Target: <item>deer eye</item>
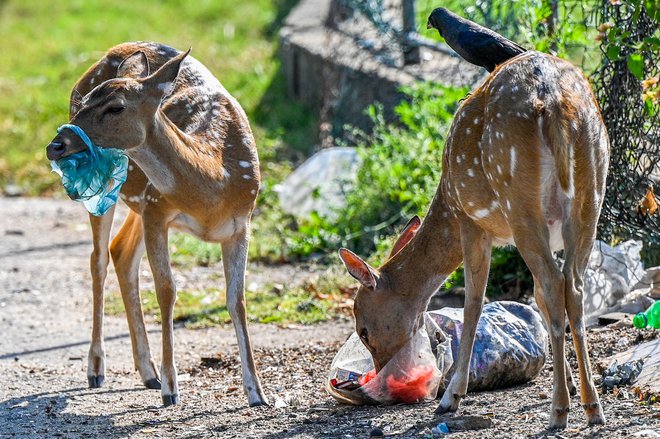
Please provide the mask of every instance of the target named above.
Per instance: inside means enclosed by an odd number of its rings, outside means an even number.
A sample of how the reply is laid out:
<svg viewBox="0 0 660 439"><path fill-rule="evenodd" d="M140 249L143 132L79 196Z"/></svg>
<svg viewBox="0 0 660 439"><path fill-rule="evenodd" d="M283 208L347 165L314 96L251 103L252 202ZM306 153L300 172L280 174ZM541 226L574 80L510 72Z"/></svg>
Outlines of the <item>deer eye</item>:
<svg viewBox="0 0 660 439"><path fill-rule="evenodd" d="M359 336L365 343L368 343L368 332L366 328L364 328L360 331Z"/></svg>
<svg viewBox="0 0 660 439"><path fill-rule="evenodd" d="M108 107L105 111L104 114L118 114L122 112L126 108L123 106L110 106L112 107Z"/></svg>

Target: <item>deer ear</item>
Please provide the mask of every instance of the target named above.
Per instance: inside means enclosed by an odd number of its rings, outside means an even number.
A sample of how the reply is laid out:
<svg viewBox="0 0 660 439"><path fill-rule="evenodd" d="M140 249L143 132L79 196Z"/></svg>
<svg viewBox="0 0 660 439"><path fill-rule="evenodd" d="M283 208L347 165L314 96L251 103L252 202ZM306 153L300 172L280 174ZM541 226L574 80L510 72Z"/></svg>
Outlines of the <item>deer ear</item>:
<svg viewBox="0 0 660 439"><path fill-rule="evenodd" d="M358 256L349 250L342 247L339 251L339 256L351 276L358 280L362 285L370 289L375 289L377 282L377 272Z"/></svg>
<svg viewBox="0 0 660 439"><path fill-rule="evenodd" d="M117 68L117 77L144 78L150 75L150 67L149 62L145 53L141 51L137 51L123 60Z"/></svg>
<svg viewBox="0 0 660 439"><path fill-rule="evenodd" d="M188 51L184 52L169 60L159 69L151 75L143 79L143 83L147 92L159 98L161 98L171 93L179 72L183 60L187 57L191 50L190 48Z"/></svg>
<svg viewBox="0 0 660 439"><path fill-rule="evenodd" d="M402 249L413 239L419 229L421 225L421 219L417 216L413 216L409 221L404 228L399 237L394 245L392 250L390 256L391 257L398 253Z"/></svg>

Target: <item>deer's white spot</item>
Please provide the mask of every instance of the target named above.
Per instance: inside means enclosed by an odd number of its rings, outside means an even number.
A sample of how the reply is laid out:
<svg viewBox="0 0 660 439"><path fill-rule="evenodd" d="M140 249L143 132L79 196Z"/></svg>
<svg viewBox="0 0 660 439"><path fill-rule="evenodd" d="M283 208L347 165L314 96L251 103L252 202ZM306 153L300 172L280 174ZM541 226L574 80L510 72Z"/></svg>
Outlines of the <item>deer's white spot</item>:
<svg viewBox="0 0 660 439"><path fill-rule="evenodd" d="M478 165L480 161L478 157L474 157L473 162L476 165Z"/></svg>
<svg viewBox="0 0 660 439"><path fill-rule="evenodd" d="M509 199L506 200L506 205L508 210L511 210L511 204Z"/></svg>
<svg viewBox="0 0 660 439"><path fill-rule="evenodd" d="M475 202L469 201L468 200L467 205L470 207L474 207L475 204L473 203Z"/></svg>
<svg viewBox="0 0 660 439"><path fill-rule="evenodd" d="M498 208L500 205L498 201L497 200L493 200L491 204L491 210Z"/></svg>
<svg viewBox="0 0 660 439"><path fill-rule="evenodd" d="M464 182L462 180L459 184L461 188L465 188L466 186Z"/></svg>
<svg viewBox="0 0 660 439"><path fill-rule="evenodd" d="M133 171L134 170L134 166L130 164L129 163L128 169L129 171Z"/></svg>
<svg viewBox="0 0 660 439"><path fill-rule="evenodd" d="M502 174L502 169L501 165L498 164L496 167L498 174Z"/></svg>
<svg viewBox="0 0 660 439"><path fill-rule="evenodd" d="M471 128L467 128L466 130L466 134L470 135L472 132Z"/></svg>
<svg viewBox="0 0 660 439"><path fill-rule="evenodd" d="M496 139L499 139L503 138L503 134L501 132L497 131L496 134Z"/></svg>
<svg viewBox="0 0 660 439"><path fill-rule="evenodd" d="M460 164L462 159L461 158L461 157L457 155L456 158L456 163Z"/></svg>
<svg viewBox="0 0 660 439"><path fill-rule="evenodd" d="M242 177L247 180L252 178L251 175L247 174L243 174L243 176Z"/></svg>
<svg viewBox="0 0 660 439"><path fill-rule="evenodd" d="M251 166L250 162L246 161L239 161L239 165L244 168L249 168Z"/></svg>
<svg viewBox="0 0 660 439"><path fill-rule="evenodd" d="M253 195L255 195L257 191L255 190L257 189L253 189L249 192Z"/></svg>
<svg viewBox="0 0 660 439"><path fill-rule="evenodd" d="M510 151L510 163L511 175L515 174L514 173L515 168L516 164L516 149L514 145L512 145Z"/></svg>
<svg viewBox="0 0 660 439"><path fill-rule="evenodd" d="M467 171L467 175L470 177L474 177L474 172L472 168L469 168Z"/></svg>
<svg viewBox="0 0 660 439"><path fill-rule="evenodd" d="M490 215L491 211L488 209L479 209L475 211L474 211L472 215L470 215L477 219L481 219L486 217Z"/></svg>
<svg viewBox="0 0 660 439"><path fill-rule="evenodd" d="M511 91L515 93L516 92L518 91L519 87L517 85L513 85L511 88Z"/></svg>
<svg viewBox="0 0 660 439"><path fill-rule="evenodd" d="M497 118L501 118L501 113L499 112L497 112L496 115Z"/></svg>
<svg viewBox="0 0 660 439"><path fill-rule="evenodd" d="M475 117L473 121L474 126L475 125L478 125L480 121L480 118L479 117Z"/></svg>
<svg viewBox="0 0 660 439"><path fill-rule="evenodd" d="M242 141L245 146L250 146L252 143L251 139L249 137L245 136Z"/></svg>

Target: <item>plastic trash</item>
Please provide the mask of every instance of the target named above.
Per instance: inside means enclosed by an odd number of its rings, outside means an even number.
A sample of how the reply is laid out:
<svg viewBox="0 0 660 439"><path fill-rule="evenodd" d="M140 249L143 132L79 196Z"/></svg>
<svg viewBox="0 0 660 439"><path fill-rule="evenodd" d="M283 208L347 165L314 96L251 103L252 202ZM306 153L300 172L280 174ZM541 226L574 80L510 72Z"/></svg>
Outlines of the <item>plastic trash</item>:
<svg viewBox="0 0 660 439"><path fill-rule="evenodd" d="M280 184L275 187L281 206L285 212L301 217L307 217L314 211L324 218L334 218L337 210L345 205L345 194L356 178L360 160L355 148L343 147L336 147L322 150L311 157L295 170Z"/></svg>
<svg viewBox="0 0 660 439"><path fill-rule="evenodd" d="M640 254L642 247L641 241L628 240L615 247L611 247L601 241L595 241L584 277L584 315L586 327L597 324L599 316L607 312L611 312L616 306L623 302L634 286L645 277L645 273Z"/></svg>
<svg viewBox="0 0 660 439"><path fill-rule="evenodd" d="M499 389L523 383L529 381L538 375L544 366L547 352L548 336L540 315L530 305L507 301L498 301L484 305L481 317L477 326L469 373L468 391ZM460 339L463 327L463 308L444 308L427 313L438 326L451 340L451 350L453 358L457 358ZM453 367L446 376L450 378L454 371Z"/></svg>
<svg viewBox="0 0 660 439"><path fill-rule="evenodd" d="M116 203L121 187L127 178L128 168L128 158L123 151L115 148L102 148L95 145L82 129L74 125L67 124L58 128L58 132L66 128L72 130L87 144L88 150L72 154L58 160L51 161L52 170L60 175L64 187L69 197L73 200L82 202L90 213L96 216L102 216Z"/></svg>
<svg viewBox="0 0 660 439"><path fill-rule="evenodd" d="M634 327L641 329L648 327L655 329L660 329L660 301L657 301L647 309L646 312L641 312L635 315L633 319L633 323Z"/></svg>
<svg viewBox="0 0 660 439"><path fill-rule="evenodd" d="M463 325L463 310L459 308L446 308L425 313L425 324L411 341L376 374L371 356L360 340L357 334L353 333L339 351L332 362L326 388L330 395L341 402L351 404L388 404L400 402L411 403L435 399L448 384L454 370L453 363L458 354L458 347ZM545 362L548 341L548 337L539 314L527 305L514 302L495 302L485 305L478 325L470 368L468 390L484 390L501 388L526 382L538 375Z"/></svg>
<svg viewBox="0 0 660 439"><path fill-rule="evenodd" d="M445 422L441 422L432 429L432 434L437 435L442 435L447 434L450 432L448 427L446 423Z"/></svg>
<svg viewBox="0 0 660 439"><path fill-rule="evenodd" d="M352 404L379 404L412 403L435 399L444 372L437 367L438 362L431 348L431 342L425 328L423 327L376 375L371 355L356 333L352 334L333 360L326 387L329 394L341 402Z"/></svg>
<svg viewBox="0 0 660 439"><path fill-rule="evenodd" d="M601 385L604 390L611 390L615 387L628 385L634 383L635 381L642 371L644 362L643 358L624 363L619 365L616 361L607 369L603 373Z"/></svg>

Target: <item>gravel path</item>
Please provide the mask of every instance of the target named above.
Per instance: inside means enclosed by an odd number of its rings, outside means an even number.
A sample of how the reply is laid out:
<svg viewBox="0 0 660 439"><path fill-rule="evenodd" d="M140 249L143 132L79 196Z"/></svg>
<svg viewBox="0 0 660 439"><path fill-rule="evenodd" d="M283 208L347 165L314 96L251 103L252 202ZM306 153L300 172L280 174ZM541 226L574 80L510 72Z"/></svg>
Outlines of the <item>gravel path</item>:
<svg viewBox="0 0 660 439"><path fill-rule="evenodd" d="M91 323L91 298L88 259L92 247L86 214L80 205L67 201L39 199L0 198L0 319L0 437L99 437L354 438L368 437L374 426L394 437L430 437L435 404L387 407L350 407L338 405L321 389L332 357L352 329L350 321L337 321L311 326L250 325L258 365L271 407L249 408L241 386L238 353L232 327L219 327L202 330L176 329L176 355L180 376L181 405L162 409L159 392L143 388L133 366L126 322L123 317L107 317L105 322L107 376L105 387L93 390L86 387L85 367ZM549 365L535 381L512 389L468 395L458 415L481 414L492 418L495 427L476 432L452 433L450 438L555 437L651 437L653 428L660 436L660 406L638 404L633 394L605 395L603 399L608 426L587 428L574 397L568 430L557 433L545 431L551 395L551 373ZM633 330L624 327L617 332L607 331L590 332L594 361L638 341ZM250 266L250 281L302 282L315 271L293 266L276 267ZM177 273L177 283L218 282L219 266ZM158 364L160 340L159 326L151 322L148 327L155 359ZM119 290L111 268L106 291Z"/></svg>

